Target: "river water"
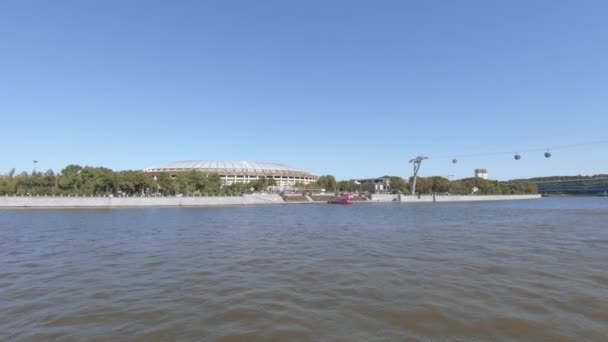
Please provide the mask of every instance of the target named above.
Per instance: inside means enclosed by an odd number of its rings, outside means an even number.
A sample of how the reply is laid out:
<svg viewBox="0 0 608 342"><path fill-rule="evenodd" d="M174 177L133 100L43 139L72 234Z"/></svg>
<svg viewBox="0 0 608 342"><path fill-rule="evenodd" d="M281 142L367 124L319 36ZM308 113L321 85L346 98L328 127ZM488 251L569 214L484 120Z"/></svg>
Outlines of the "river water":
<svg viewBox="0 0 608 342"><path fill-rule="evenodd" d="M96 340L321 341L485 340L595 341L608 340L608 200L601 198L545 198L538 200L502 202L414 204L299 205L202 208L27 210L0 210L0 340Z"/></svg>

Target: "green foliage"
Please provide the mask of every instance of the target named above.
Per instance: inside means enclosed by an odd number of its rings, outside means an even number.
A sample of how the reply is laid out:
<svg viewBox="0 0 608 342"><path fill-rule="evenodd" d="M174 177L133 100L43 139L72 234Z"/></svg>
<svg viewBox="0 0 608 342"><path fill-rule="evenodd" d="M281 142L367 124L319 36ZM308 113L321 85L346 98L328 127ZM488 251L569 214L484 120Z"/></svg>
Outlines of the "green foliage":
<svg viewBox="0 0 608 342"><path fill-rule="evenodd" d="M423 177L417 177L416 182L416 190L417 194L430 193L432 192L432 182L429 178ZM413 177L409 177L409 184L413 184Z"/></svg>
<svg viewBox="0 0 608 342"><path fill-rule="evenodd" d="M240 195L246 193L250 193L251 191L251 185L248 183L234 183L229 186L224 188L224 194L229 195Z"/></svg>
<svg viewBox="0 0 608 342"><path fill-rule="evenodd" d="M177 173L175 177L172 177L166 174L160 174L157 178L156 183L152 182L152 187L156 186L157 192L163 195L186 195L190 196L213 195L218 195L222 194L222 181L220 176L216 174L207 174L194 170Z"/></svg>
<svg viewBox="0 0 608 342"><path fill-rule="evenodd" d="M113 171L107 168L73 165L67 165L59 174L52 171L16 174L14 169L5 175L0 175L0 195L12 194L23 195L107 195L130 196L153 195L238 195L255 191L265 191L276 185L274 178L262 178L249 183L237 183L227 186L223 185L221 177L216 174L207 174L196 171L179 172L173 177L164 173L159 174L156 179L142 171ZM470 178L452 181L442 177L417 177L417 193L436 193L471 194L476 187L478 194L526 194L539 192L537 186L529 181L521 180L502 182L477 178ZM337 181L333 175L320 176L317 182L308 184L295 184L298 189L313 189L323 188L329 191L358 191L357 186L349 181ZM390 176L391 192L409 194L410 184L400 177Z"/></svg>
<svg viewBox="0 0 608 342"><path fill-rule="evenodd" d="M386 176L383 178L389 178L390 185L390 189L392 194L399 194L397 193L405 194L409 194L410 192L410 185L407 181L400 177L396 176Z"/></svg>
<svg viewBox="0 0 608 342"><path fill-rule="evenodd" d="M0 176L0 195L12 194L21 195L59 195L102 196L106 195L129 196L154 195L158 194L167 195L214 195L222 193L222 181L220 176L215 174L208 175L195 171L180 173L175 177L171 177L167 174L160 174L155 181L151 175L141 171L114 171L107 168L72 165L68 165L59 174L49 170L44 173L40 172L24 173L16 175L14 169L5 176Z"/></svg>
<svg viewBox="0 0 608 342"><path fill-rule="evenodd" d="M438 176L434 176L429 178L430 182L431 192L436 193L446 193L450 191L450 183L449 179L442 177Z"/></svg>
<svg viewBox="0 0 608 342"><path fill-rule="evenodd" d="M316 182L318 187L325 189L328 191L335 191L337 188L337 182L334 176L330 175L323 175L318 178L317 182Z"/></svg>
<svg viewBox="0 0 608 342"><path fill-rule="evenodd" d="M472 194L474 189L477 188L476 194L482 194L486 195L493 194L531 194L539 192L537 186L533 183L525 181L512 181L504 182L479 178L475 177L452 181L442 177L434 176L436 177L417 177L417 183L416 190L417 194L439 193L462 194ZM410 182L414 179L410 178Z"/></svg>
<svg viewBox="0 0 608 342"><path fill-rule="evenodd" d="M350 181L339 181L337 184L337 190L340 192L351 192L356 191L356 188L354 183Z"/></svg>
<svg viewBox="0 0 608 342"><path fill-rule="evenodd" d="M298 182L294 184L293 187L297 189L305 189L307 185L308 184L306 184L302 182Z"/></svg>

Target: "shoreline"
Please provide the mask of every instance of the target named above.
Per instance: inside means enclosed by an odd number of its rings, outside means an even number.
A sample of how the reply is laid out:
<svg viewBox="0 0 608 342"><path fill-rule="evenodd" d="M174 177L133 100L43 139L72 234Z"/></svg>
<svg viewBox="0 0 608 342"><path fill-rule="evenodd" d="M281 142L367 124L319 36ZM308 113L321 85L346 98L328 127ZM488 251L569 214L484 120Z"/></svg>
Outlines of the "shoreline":
<svg viewBox="0 0 608 342"><path fill-rule="evenodd" d="M204 197L67 197L35 196L0 196L0 209L20 209L43 208L51 209L62 208L68 209L91 208L138 208L191 207L222 207L256 205L318 204L326 204L326 202L318 201L308 201L304 202L285 201L277 194L259 194L257 195ZM532 195L462 195L434 196L430 195L422 196L382 195L373 195L371 200L365 201L359 201L355 203L395 203L408 204L412 203L467 202L519 200L541 199L540 193Z"/></svg>

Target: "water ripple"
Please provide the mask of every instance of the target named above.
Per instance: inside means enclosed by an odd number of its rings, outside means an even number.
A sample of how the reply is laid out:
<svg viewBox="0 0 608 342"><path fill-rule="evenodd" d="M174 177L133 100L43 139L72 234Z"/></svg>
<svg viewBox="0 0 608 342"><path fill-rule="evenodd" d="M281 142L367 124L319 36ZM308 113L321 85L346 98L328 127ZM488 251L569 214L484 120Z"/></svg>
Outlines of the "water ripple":
<svg viewBox="0 0 608 342"><path fill-rule="evenodd" d="M459 341L516 340L564 341L568 340L608 340L608 277L604 271L608 257L607 202L597 199L545 199L537 201L455 204L329 206L325 205L105 210L34 210L0 211L0 340L68 340L349 341L406 341L451 340Z"/></svg>

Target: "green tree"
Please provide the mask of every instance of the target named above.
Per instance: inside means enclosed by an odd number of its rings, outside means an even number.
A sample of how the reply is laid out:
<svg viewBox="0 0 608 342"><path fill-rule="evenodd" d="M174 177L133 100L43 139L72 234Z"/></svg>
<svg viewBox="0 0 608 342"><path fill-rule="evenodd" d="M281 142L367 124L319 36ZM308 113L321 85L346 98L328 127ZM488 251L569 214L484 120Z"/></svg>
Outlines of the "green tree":
<svg viewBox="0 0 608 342"><path fill-rule="evenodd" d="M334 176L332 175L323 175L318 178L317 182L318 186L329 191L335 191L337 188L337 182Z"/></svg>
<svg viewBox="0 0 608 342"><path fill-rule="evenodd" d="M117 192L121 194L125 194L129 195L136 194L146 194L150 191L155 191L152 188L153 180L151 177L140 171L123 171L116 173Z"/></svg>
<svg viewBox="0 0 608 342"><path fill-rule="evenodd" d="M341 192L351 192L356 191L356 187L354 183L351 181L346 181L345 180L337 182L337 190Z"/></svg>
<svg viewBox="0 0 608 342"><path fill-rule="evenodd" d="M163 173L161 173L161 174L157 176L157 188L160 193L164 195L175 195L177 191L175 184L175 183L169 174Z"/></svg>
<svg viewBox="0 0 608 342"><path fill-rule="evenodd" d="M390 187L391 193L396 194L400 193L405 194L409 194L410 192L410 186L408 182L402 178L397 176L385 176L382 178L388 178L390 183Z"/></svg>
<svg viewBox="0 0 608 342"><path fill-rule="evenodd" d="M244 193L248 193L250 190L250 185L246 183L234 183L227 187L227 194L232 195L239 195Z"/></svg>
<svg viewBox="0 0 608 342"><path fill-rule="evenodd" d="M449 192L450 188L450 183L449 179L442 177L438 176L434 176L429 178L431 190L432 193L444 193Z"/></svg>
<svg viewBox="0 0 608 342"><path fill-rule="evenodd" d="M306 184L302 182L296 182L293 186L294 188L299 189L304 189L306 188Z"/></svg>
<svg viewBox="0 0 608 342"><path fill-rule="evenodd" d="M218 194L220 191L222 187L222 180L220 175L216 174L207 174L204 179L203 186L203 192L209 194Z"/></svg>
<svg viewBox="0 0 608 342"><path fill-rule="evenodd" d="M276 186L276 182L274 178L269 178L263 177L255 181L249 183L250 187L252 187L257 191L263 191L268 190L268 188L272 186Z"/></svg>
<svg viewBox="0 0 608 342"><path fill-rule="evenodd" d="M62 192L66 193L70 193L74 194L77 193L82 184L82 182L80 174L82 170L82 167L78 165L70 164L63 169L60 174L59 187Z"/></svg>
<svg viewBox="0 0 608 342"><path fill-rule="evenodd" d="M49 170L45 172L18 173L13 169L5 175L0 175L0 194L29 194L106 195L115 194L137 195L153 193L160 193L164 195L189 194L201 194L208 195L225 194L236 195L249 192L252 186L257 192L276 185L274 178L261 178L251 183L236 183L229 186L223 186L221 177L216 174L207 174L196 171L180 172L174 178L165 173L158 174L156 178L142 171L115 171L101 167L81 166L72 164L67 166L59 173ZM525 180L516 180L505 182L475 178L469 178L452 181L442 177L417 177L417 194L438 192L439 193L470 194L474 188L478 189L478 194L529 194L538 192L538 187L532 182ZM299 183L295 186L301 189L323 188L329 191L356 191L357 187L352 182L344 180L339 182L332 175L323 175L316 182L308 184ZM392 192L409 193L409 183L399 177L389 176Z"/></svg>
<svg viewBox="0 0 608 342"><path fill-rule="evenodd" d="M428 194L432 192L432 180L426 177L417 177L416 182L416 194L414 195L424 194ZM411 185L413 181L413 177L410 177L409 182Z"/></svg>

